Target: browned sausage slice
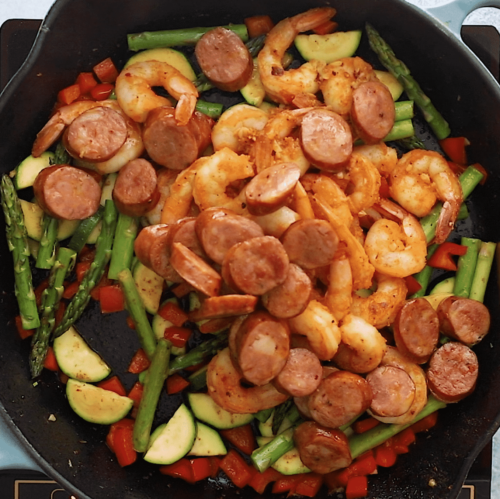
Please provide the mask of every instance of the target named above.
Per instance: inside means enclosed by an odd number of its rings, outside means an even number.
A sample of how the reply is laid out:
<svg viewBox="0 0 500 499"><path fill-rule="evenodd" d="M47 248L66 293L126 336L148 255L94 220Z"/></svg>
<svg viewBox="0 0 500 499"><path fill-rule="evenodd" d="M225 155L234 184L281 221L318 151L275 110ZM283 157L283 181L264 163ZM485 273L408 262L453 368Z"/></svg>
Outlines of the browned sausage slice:
<svg viewBox="0 0 500 499"><path fill-rule="evenodd" d="M181 243L175 242L172 246L170 260L172 267L177 271L179 275L195 288L208 296L218 296L220 289L222 280L219 274L208 264L201 258Z"/></svg>
<svg viewBox="0 0 500 499"><path fill-rule="evenodd" d="M200 257L206 259L206 255L195 231L196 217L188 217L180 220L171 226L168 243L168 248L167 250L170 255L170 250L174 242L180 242Z"/></svg>
<svg viewBox="0 0 500 499"><path fill-rule="evenodd" d="M287 276L284 282L262 295L262 302L265 308L274 316L280 318L290 318L301 314L307 307L311 295L312 287L312 282L308 275L297 265L290 263Z"/></svg>
<svg viewBox="0 0 500 499"><path fill-rule="evenodd" d="M299 425L294 432L294 442L298 450L301 461L312 471L321 474L326 474L346 467L350 465L352 461L348 438L343 431L325 427L313 421L308 421Z"/></svg>
<svg viewBox="0 0 500 499"><path fill-rule="evenodd" d="M262 228L255 222L245 217L236 214L230 210L219 208L210 208L203 211L198 215L195 226L196 232L205 252L215 263L222 264L224 257L229 249L236 244L252 238L264 236Z"/></svg>
<svg viewBox="0 0 500 499"><path fill-rule="evenodd" d="M336 371L324 378L315 392L309 396L309 408L312 418L320 424L332 428L337 428L349 422L356 416L364 412L370 405L372 399L372 395L370 387L367 381L362 377L354 373L346 371Z"/></svg>
<svg viewBox="0 0 500 499"><path fill-rule="evenodd" d="M338 114L325 108L317 108L306 114L303 119L301 129L301 140L302 148L307 159L314 165L322 169L332 171L341 171L346 165L352 152L353 142L352 134L348 123Z"/></svg>
<svg viewBox="0 0 500 499"><path fill-rule="evenodd" d="M203 300L199 308L190 313L190 320L196 322L201 320L223 318L245 315L254 311L258 301L258 298L252 295L232 295L224 295L211 297Z"/></svg>
<svg viewBox="0 0 500 499"><path fill-rule="evenodd" d="M227 267L232 281L238 290L245 293L259 296L265 294L275 287L283 283L287 277L289 266L289 260L286 252L279 240L271 236L265 236L261 237L256 237L237 244L231 251L230 257L227 261ZM226 261L222 263L226 266Z"/></svg>
<svg viewBox="0 0 500 499"><path fill-rule="evenodd" d="M101 197L101 187L92 175L81 169L67 165L54 165L43 170L37 175L33 187L35 196L38 203L43 210L54 218L65 220L83 220L96 212L99 206Z"/></svg>
<svg viewBox="0 0 500 499"><path fill-rule="evenodd" d="M454 296L451 296L440 302L437 311L441 330L444 334L451 337L469 346L472 346L480 342L489 331L491 319L489 311L484 304L475 300L467 298Z"/></svg>
<svg viewBox="0 0 500 499"><path fill-rule="evenodd" d="M274 386L281 392L294 397L301 397L309 395L317 389L322 379L322 366L317 356L309 350L301 348L291 348L286 364L273 381Z"/></svg>
<svg viewBox="0 0 500 499"><path fill-rule="evenodd" d="M448 342L436 350L429 361L429 367L427 371L427 379L429 388L436 398L446 403L452 403L457 402L469 395L474 391L476 385L478 374L478 360L476 354L467 346L458 342Z"/></svg>
<svg viewBox="0 0 500 499"><path fill-rule="evenodd" d="M353 101L351 111L351 116L356 130L362 140L368 144L374 144L384 139L391 130L394 124L395 118L395 111L394 102L391 94L386 85L377 81L372 81L363 83L353 91Z"/></svg>
<svg viewBox="0 0 500 499"><path fill-rule="evenodd" d="M404 370L394 366L380 366L370 373L365 377L371 389L373 397L370 407L371 411L379 416L392 417L399 416L407 412L410 408L415 396L415 386L410 376Z"/></svg>
<svg viewBox="0 0 500 499"><path fill-rule="evenodd" d="M76 158L91 162L97 162L106 161L114 156L124 143L128 135L127 125L124 117L119 113L111 108L103 107L96 107L83 113L74 120L68 127L63 135L63 142L69 154Z"/></svg>
<svg viewBox="0 0 500 499"><path fill-rule="evenodd" d="M142 216L155 207L160 198L160 194L157 185L157 177L155 169L150 162L142 158L138 158L131 161L121 168L118 174L113 191L113 198L119 211L124 214L133 217L138 217Z"/></svg>
<svg viewBox="0 0 500 499"><path fill-rule="evenodd" d="M399 351L412 362L419 364L427 362L437 345L439 338L439 323L438 316L435 310L425 298L417 298L406 302L397 314L393 325L395 342Z"/></svg>
<svg viewBox="0 0 500 499"><path fill-rule="evenodd" d="M204 34L196 44L195 53L198 62L202 71L209 80L217 87L225 91L234 92L240 89L246 85L250 79L253 69L253 63L252 58L248 49L239 37L232 31L222 27L218 27Z"/></svg>
<svg viewBox="0 0 500 499"><path fill-rule="evenodd" d="M257 216L269 214L277 210L283 206L292 192L293 192L301 174L299 167L294 163L281 163L265 169L257 174L247 185L245 189L245 196L248 209L251 214Z"/></svg>
<svg viewBox="0 0 500 499"><path fill-rule="evenodd" d="M251 313L237 329L232 343L235 349L232 353L245 379L251 383L260 386L267 384L283 369L288 358L290 341L290 332L286 322L274 318L266 312L258 312Z"/></svg>
<svg viewBox="0 0 500 499"><path fill-rule="evenodd" d="M318 219L303 219L295 222L287 229L280 239L288 255L291 262L296 264L305 269L314 269L329 265L333 260L338 247L339 239L331 224L324 220Z"/></svg>

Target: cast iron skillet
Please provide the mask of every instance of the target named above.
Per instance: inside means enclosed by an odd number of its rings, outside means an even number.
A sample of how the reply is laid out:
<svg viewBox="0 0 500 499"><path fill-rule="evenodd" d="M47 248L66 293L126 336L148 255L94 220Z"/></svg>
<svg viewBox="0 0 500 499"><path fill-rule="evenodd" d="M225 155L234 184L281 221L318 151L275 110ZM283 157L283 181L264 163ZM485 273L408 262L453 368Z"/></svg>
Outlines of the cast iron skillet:
<svg viewBox="0 0 500 499"><path fill-rule="evenodd" d="M0 163L2 172L8 172L29 153L35 135L46 121L58 89L72 83L79 71L88 71L94 64L111 55L119 66L128 58L125 34L142 31L241 22L247 15L267 13L277 20L326 3L321 0L286 0L239 2L232 0L185 0L181 2L158 0L59 0L46 18L27 62L5 90L0 100L0 121L2 128ZM0 269L2 331L0 337L0 412L19 439L46 472L81 499L117 498L126 499L252 497L258 495L248 488L240 492L224 481L192 485L160 475L154 467L138 463L127 469L121 469L104 443L107 428L88 424L74 414L65 400L64 387L53 373L45 372L35 387L29 377L28 362L29 342L18 339L13 320L17 313L10 254L3 236L0 240L0 259L5 263ZM479 162L490 172L487 184L477 190L468 204L473 216L466 222L460 223L455 236L468 235L491 241L499 241L500 177L498 152L500 148L500 89L492 77L465 46L442 25L418 9L397 0L337 0L334 5L338 10L337 20L343 30L362 27L367 20L380 31L451 123L453 134L468 136L470 161ZM369 479L370 497L455 498L474 459L499 426L500 404L500 370L496 366L500 355L498 293L495 265L487 292L486 305L491 309L493 322L490 334L476 349L480 362L480 379L475 393L463 401L442 411L438 425L427 438L419 438L409 454L400 457L396 466L383 470ZM123 374L138 344L135 333L126 326L124 314L102 316L96 306L92 307L77 325L92 347L99 351L130 388L135 379ZM170 403L162 402L157 421L172 414L179 399L174 397ZM429 135L423 126L418 132L424 139ZM363 54L375 61L362 46ZM52 413L57 421L48 422ZM432 478L436 486L428 486Z"/></svg>

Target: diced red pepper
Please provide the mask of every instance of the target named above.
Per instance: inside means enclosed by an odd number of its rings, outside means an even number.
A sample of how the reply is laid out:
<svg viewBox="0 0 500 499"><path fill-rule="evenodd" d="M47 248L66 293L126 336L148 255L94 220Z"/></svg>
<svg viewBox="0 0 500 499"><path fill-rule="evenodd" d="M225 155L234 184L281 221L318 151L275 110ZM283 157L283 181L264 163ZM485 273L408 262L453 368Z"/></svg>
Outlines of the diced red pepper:
<svg viewBox="0 0 500 499"><path fill-rule="evenodd" d="M389 440L378 446L374 450L375 460L378 466L387 467L393 466L396 462L397 459L397 455L392 446L391 438Z"/></svg>
<svg viewBox="0 0 500 499"><path fill-rule="evenodd" d="M116 375L108 379L102 381L97 384L98 388L99 387L118 394L118 395L125 396L127 395L126 391L123 385L118 376Z"/></svg>
<svg viewBox="0 0 500 499"><path fill-rule="evenodd" d="M464 137L447 137L447 138L440 140L439 143L441 147L450 160L460 165L466 165L467 161L466 146L471 145L468 139Z"/></svg>
<svg viewBox="0 0 500 499"><path fill-rule="evenodd" d="M80 261L76 264L75 269L76 278L78 282L82 281L86 273L89 269L92 263L92 260L88 260L86 261Z"/></svg>
<svg viewBox="0 0 500 499"><path fill-rule="evenodd" d="M223 329L230 326L234 322L234 318L219 318L217 319L213 319L209 320L201 325L199 327L200 332L204 334L212 334L222 330Z"/></svg>
<svg viewBox="0 0 500 499"><path fill-rule="evenodd" d="M338 26L338 23L334 21L330 20L328 20L313 29L313 33L320 35L324 35L332 33L337 30Z"/></svg>
<svg viewBox="0 0 500 499"><path fill-rule="evenodd" d="M49 370L57 372L59 369L59 367L52 347L49 346L46 357L44 363L44 368L48 369Z"/></svg>
<svg viewBox="0 0 500 499"><path fill-rule="evenodd" d="M195 289L192 285L185 281L182 283L180 283L171 289L173 293L177 298L181 298L187 295L187 294Z"/></svg>
<svg viewBox="0 0 500 499"><path fill-rule="evenodd" d="M244 453L250 455L256 447L256 442L254 433L250 424L245 425L234 428L224 430L220 430L220 434L225 438L238 449Z"/></svg>
<svg viewBox="0 0 500 499"><path fill-rule="evenodd" d="M172 345L181 348L185 346L192 334L192 330L190 329L176 326L172 326L166 328L164 332L164 338L170 341Z"/></svg>
<svg viewBox="0 0 500 499"><path fill-rule="evenodd" d="M114 89L114 85L110 83L100 83L95 86L90 90L90 94L93 99L97 101L105 100L109 98Z"/></svg>
<svg viewBox="0 0 500 499"><path fill-rule="evenodd" d="M209 457L197 457L199 458L189 459L191 465L193 476L193 481L196 482L202 480L211 476L212 470L212 466Z"/></svg>
<svg viewBox="0 0 500 499"><path fill-rule="evenodd" d="M477 170L483 174L483 177L481 181L480 180L480 185L484 185L486 182L489 175L487 170L480 164L478 163L474 163L472 166Z"/></svg>
<svg viewBox="0 0 500 499"><path fill-rule="evenodd" d="M422 287L421 285L413 275L409 275L404 278L406 283L407 289L407 296L410 296L419 291Z"/></svg>
<svg viewBox="0 0 500 499"><path fill-rule="evenodd" d="M416 438L413 429L410 427L404 430L393 437L393 447L397 455L409 452L408 446L415 442Z"/></svg>
<svg viewBox="0 0 500 499"><path fill-rule="evenodd" d="M68 105L75 101L80 97L81 93L79 85L76 83L69 86L59 91L58 96L58 101L64 105Z"/></svg>
<svg viewBox="0 0 500 499"><path fill-rule="evenodd" d="M37 307L39 308L41 305L43 291L48 288L49 284L49 282L48 278L42 281L34 290Z"/></svg>
<svg viewBox="0 0 500 499"><path fill-rule="evenodd" d="M169 394L174 394L179 392L185 389L191 383L185 379L177 373L175 373L167 378L166 382L167 392Z"/></svg>
<svg viewBox="0 0 500 499"><path fill-rule="evenodd" d="M116 67L111 58L108 57L93 67L94 72L101 83L114 83L119 73Z"/></svg>
<svg viewBox="0 0 500 499"><path fill-rule="evenodd" d="M457 265L451 256L464 256L467 252L467 246L447 241L440 245L429 259L428 258L427 264L432 267L453 271L457 271Z"/></svg>
<svg viewBox="0 0 500 499"><path fill-rule="evenodd" d="M293 475L283 476L274 482L272 490L272 493L278 494L286 492L289 492L289 497L295 493L295 489L298 483L302 476L302 473L297 475Z"/></svg>
<svg viewBox="0 0 500 499"><path fill-rule="evenodd" d="M364 419L360 420L354 422L352 426L353 430L357 433L363 433L373 428L379 424L379 421L372 417L369 417Z"/></svg>
<svg viewBox="0 0 500 499"><path fill-rule="evenodd" d="M345 494L347 499L359 499L368 496L368 481L366 476L354 476L349 478L346 488Z"/></svg>
<svg viewBox="0 0 500 499"><path fill-rule="evenodd" d="M117 428L113 438L113 447L118 463L122 468L135 462L137 458L137 453L134 448L133 443L133 427L126 426Z"/></svg>
<svg viewBox="0 0 500 499"><path fill-rule="evenodd" d="M127 316L126 320L127 324L130 329L135 330L136 328L135 324L131 316Z"/></svg>
<svg viewBox="0 0 500 499"><path fill-rule="evenodd" d="M190 372L196 372L208 363L207 361L204 361L192 366L185 367L184 370Z"/></svg>
<svg viewBox="0 0 500 499"><path fill-rule="evenodd" d="M220 464L220 467L236 487L242 488L250 482L255 469L250 467L239 453L233 449L230 449L228 453L222 460Z"/></svg>
<svg viewBox="0 0 500 499"><path fill-rule="evenodd" d="M99 281L90 292L91 297L95 300L98 301L100 300L100 291L102 287L107 286L113 283L113 281L107 277L107 268Z"/></svg>
<svg viewBox="0 0 500 499"><path fill-rule="evenodd" d="M172 464L168 465L160 466L159 470L162 474L182 479L190 483L194 483L193 469L190 462L187 458L183 458L178 461Z"/></svg>
<svg viewBox="0 0 500 499"><path fill-rule="evenodd" d="M63 298L67 299L71 299L76 293L77 292L80 285L80 282L76 281L73 281L65 286L62 296Z"/></svg>
<svg viewBox="0 0 500 499"><path fill-rule="evenodd" d="M16 326L19 336L23 339L33 336L35 330L33 329L27 330L29 329L24 329L24 328L22 324L22 320L20 315L19 315L15 317L15 322Z"/></svg>
<svg viewBox="0 0 500 499"><path fill-rule="evenodd" d="M128 427L133 428L134 424L134 420L129 418L125 418L112 424L111 425L106 438L106 442L111 451L115 453L114 446L114 438L116 431L120 428Z"/></svg>
<svg viewBox="0 0 500 499"><path fill-rule="evenodd" d="M466 169L467 168L465 165L461 165L452 161L449 161L448 159L447 163L451 170L458 176L462 174Z"/></svg>
<svg viewBox="0 0 500 499"><path fill-rule="evenodd" d="M308 497L315 497L319 491L323 483L323 475L313 472L304 474L298 482L295 488L295 494L302 495Z"/></svg>
<svg viewBox="0 0 500 499"><path fill-rule="evenodd" d="M95 259L95 255L96 251L95 248L85 245L82 249L78 255L78 258L79 262L91 262Z"/></svg>
<svg viewBox="0 0 500 499"><path fill-rule="evenodd" d="M134 402L134 407L138 407L143 395L144 387L138 380L133 386L127 396L133 400Z"/></svg>
<svg viewBox="0 0 500 499"><path fill-rule="evenodd" d="M97 85L97 82L92 72L83 72L78 75L76 82L79 85L81 94L88 94L91 90L91 89Z"/></svg>
<svg viewBox="0 0 500 499"><path fill-rule="evenodd" d="M128 372L138 374L149 368L150 364L150 361L144 350L141 348L139 348L134 355L128 367Z"/></svg>
<svg viewBox="0 0 500 499"><path fill-rule="evenodd" d="M62 301L60 301L57 308L54 319L55 321L55 326L59 325L61 322L63 318L66 308L66 303Z"/></svg>
<svg viewBox="0 0 500 499"><path fill-rule="evenodd" d="M374 472L377 468L377 464L374 456L374 452L371 450L364 453L356 459L351 464L348 468L348 476L355 476L368 475Z"/></svg>
<svg viewBox="0 0 500 499"><path fill-rule="evenodd" d="M184 323L189 319L188 314L184 311L181 308L177 303L170 301L165 303L159 308L158 313L162 318L170 322L175 326L182 327Z"/></svg>
<svg viewBox="0 0 500 499"><path fill-rule="evenodd" d="M254 38L261 35L266 34L274 27L274 23L269 15L256 15L244 19L244 24L246 25L249 37L250 38Z"/></svg>
<svg viewBox="0 0 500 499"><path fill-rule="evenodd" d="M100 288L99 298L101 310L102 313L111 313L118 312L124 310L125 305L125 301L124 296L122 289L119 284L113 284L108 286L104 286Z"/></svg>
<svg viewBox="0 0 500 499"><path fill-rule="evenodd" d="M421 432L426 431L435 426L437 422L438 416L438 412L436 411L423 418L419 421L411 425L411 427L415 434Z"/></svg>
<svg viewBox="0 0 500 499"><path fill-rule="evenodd" d="M253 476L248 484L251 487L259 494L263 494L268 484L274 482L283 477L281 473L272 468L268 468L263 472L256 472Z"/></svg>
<svg viewBox="0 0 500 499"><path fill-rule="evenodd" d="M211 478L216 478L219 472L220 468L220 464L222 459L216 456L211 456L209 457L211 468Z"/></svg>

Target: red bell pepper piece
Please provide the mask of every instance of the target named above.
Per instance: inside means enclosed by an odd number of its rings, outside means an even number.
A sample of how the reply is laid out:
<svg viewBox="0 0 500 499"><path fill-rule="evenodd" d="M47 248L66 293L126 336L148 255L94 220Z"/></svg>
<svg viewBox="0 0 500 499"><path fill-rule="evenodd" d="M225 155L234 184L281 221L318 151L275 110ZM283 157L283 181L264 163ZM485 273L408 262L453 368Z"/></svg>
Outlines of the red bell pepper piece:
<svg viewBox="0 0 500 499"><path fill-rule="evenodd" d="M80 282L76 281L73 281L65 286L63 292L62 297L66 299L71 299L76 293L77 292L80 285Z"/></svg>
<svg viewBox="0 0 500 499"><path fill-rule="evenodd" d="M44 363L44 368L48 369L49 370L57 372L59 369L59 367L54 353L53 348L49 346L46 357Z"/></svg>
<svg viewBox="0 0 500 499"><path fill-rule="evenodd" d="M441 147L450 160L460 165L466 165L467 161L466 146L471 145L468 139L464 137L449 137L438 141Z"/></svg>
<svg viewBox="0 0 500 499"><path fill-rule="evenodd" d="M363 433L373 428L379 424L379 421L372 417L370 417L354 422L352 426L353 430L357 433Z"/></svg>
<svg viewBox="0 0 500 499"><path fill-rule="evenodd" d="M60 301L57 308L54 319L55 321L55 326L59 325L61 322L63 318L66 308L66 303L62 301Z"/></svg>
<svg viewBox="0 0 500 499"><path fill-rule="evenodd" d="M220 430L220 434L225 438L238 449L244 453L250 455L256 447L256 442L254 433L250 424L249 424L238 427L224 430Z"/></svg>
<svg viewBox="0 0 500 499"><path fill-rule="evenodd" d="M438 417L438 412L436 411L423 418L419 421L411 425L411 427L415 434L421 432L426 431L436 425Z"/></svg>
<svg viewBox="0 0 500 499"><path fill-rule="evenodd" d="M134 407L138 407L143 395L144 387L138 380L133 386L127 396L133 400L134 402Z"/></svg>
<svg viewBox="0 0 500 499"><path fill-rule="evenodd" d="M37 307L39 308L41 305L43 291L48 288L49 284L49 280L48 279L44 279L34 290Z"/></svg>
<svg viewBox="0 0 500 499"><path fill-rule="evenodd" d="M134 448L133 443L133 426L123 426L116 429L113 439L113 447L118 463L122 468L135 462L137 458L137 453Z"/></svg>
<svg viewBox="0 0 500 499"><path fill-rule="evenodd" d="M107 268L106 270L99 281L90 292L91 297L98 302L100 298L100 291L102 287L107 286L113 283L113 281L107 277Z"/></svg>
<svg viewBox="0 0 500 499"><path fill-rule="evenodd" d="M83 72L78 75L76 82L79 85L81 94L88 94L91 90L91 89L97 85L97 82L92 72Z"/></svg>
<svg viewBox="0 0 500 499"><path fill-rule="evenodd" d="M28 330L23 328L21 316L19 315L15 317L15 322L17 330L21 339L24 339L33 336L35 330L33 329Z"/></svg>
<svg viewBox="0 0 500 499"><path fill-rule="evenodd" d="M302 495L308 497L315 497L319 491L323 483L323 475L316 473L312 472L303 474L301 479L298 482L295 488L295 494Z"/></svg>
<svg viewBox="0 0 500 499"><path fill-rule="evenodd" d="M368 481L366 476L354 476L350 477L347 483L345 494L347 499L359 499L368 496Z"/></svg>
<svg viewBox="0 0 500 499"><path fill-rule="evenodd" d="M84 261L80 261L76 264L75 269L76 278L78 282L82 281L86 273L89 269L91 265L92 261L91 260L88 260Z"/></svg>
<svg viewBox="0 0 500 499"><path fill-rule="evenodd" d="M462 245L446 241L440 245L426 263L431 267L454 271L457 271L457 265L451 256L464 256L467 252L467 246Z"/></svg>
<svg viewBox="0 0 500 499"><path fill-rule="evenodd" d="M102 381L97 384L98 387L111 391L118 394L118 395L125 396L127 395L126 391L118 376L116 375L108 379Z"/></svg>
<svg viewBox="0 0 500 499"><path fill-rule="evenodd" d="M294 494L297 485L303 474L298 474L294 475L283 476L274 482L272 490L272 493L278 494L288 492L289 497Z"/></svg>
<svg viewBox="0 0 500 499"><path fill-rule="evenodd" d="M283 477L281 473L272 468L268 468L263 472L256 472L248 484L251 487L259 494L263 494L268 484L274 482Z"/></svg>
<svg viewBox="0 0 500 499"><path fill-rule="evenodd" d="M392 442L390 438L389 440L378 446L374 450L375 460L378 466L387 467L393 466L396 462L397 458L397 454L392 446Z"/></svg>
<svg viewBox="0 0 500 499"><path fill-rule="evenodd" d="M220 464L220 467L236 487L242 488L249 483L256 469L250 467L236 450L230 449L228 453L222 460Z"/></svg>
<svg viewBox="0 0 500 499"><path fill-rule="evenodd" d="M95 86L90 90L90 94L93 99L97 101L105 100L109 98L114 89L114 85L110 83L100 83Z"/></svg>
<svg viewBox="0 0 500 499"><path fill-rule="evenodd" d="M215 479L219 472L220 468L220 464L222 459L216 456L210 456L209 459L211 467L211 473L210 477Z"/></svg>
<svg viewBox="0 0 500 499"><path fill-rule="evenodd" d="M182 327L184 323L189 319L188 314L182 310L178 304L174 302L167 302L159 308L158 313L162 318L170 322L175 326Z"/></svg>
<svg viewBox="0 0 500 499"><path fill-rule="evenodd" d="M196 482L202 480L211 476L212 470L212 465L209 457L201 457L197 458L191 459L189 461L191 465L193 476L193 481Z"/></svg>
<svg viewBox="0 0 500 499"><path fill-rule="evenodd" d="M135 330L136 327L134 322L131 316L127 316L126 321L127 324L130 329Z"/></svg>
<svg viewBox="0 0 500 499"><path fill-rule="evenodd" d="M185 346L192 334L192 330L190 329L176 326L172 326L166 328L164 332L164 338L170 341L172 345L181 348Z"/></svg>
<svg viewBox="0 0 500 499"><path fill-rule="evenodd" d="M487 170L480 164L478 163L474 163L472 166L483 174L483 177L480 182L480 185L484 185L486 183L488 176L489 175Z"/></svg>
<svg viewBox="0 0 500 499"><path fill-rule="evenodd" d="M408 446L416 441L414 430L410 427L404 430L393 437L393 447L397 455L409 452Z"/></svg>
<svg viewBox="0 0 500 499"><path fill-rule="evenodd" d="M104 286L100 288L99 298L101 310L102 313L111 313L118 312L124 310L125 305L125 301L123 292L119 284L113 284L112 285Z"/></svg>
<svg viewBox="0 0 500 499"><path fill-rule="evenodd" d="M187 295L187 294L195 289L192 285L185 281L186 282L180 283L171 289L174 295L178 298L182 298L182 297Z"/></svg>
<svg viewBox="0 0 500 499"><path fill-rule="evenodd" d="M116 67L111 58L108 57L93 67L93 71L101 83L114 83L119 73Z"/></svg>
<svg viewBox="0 0 500 499"><path fill-rule="evenodd" d="M185 389L191 383L185 379L177 373L175 373L167 378L166 382L167 392L169 394L174 394L179 392Z"/></svg>
<svg viewBox="0 0 500 499"><path fill-rule="evenodd" d="M149 368L150 364L150 361L145 352L142 348L139 348L134 355L128 368L128 372L138 374Z"/></svg>
<svg viewBox="0 0 500 499"><path fill-rule="evenodd" d="M377 467L377 464L375 460L374 454L375 453L371 450L364 453L356 459L347 467L349 477L353 476L357 476L368 475L376 471Z"/></svg>
<svg viewBox="0 0 500 499"><path fill-rule="evenodd" d="M190 462L187 458L183 458L178 461L172 464L168 465L160 466L160 473L177 478L181 478L186 481L190 483L194 483L194 479L193 470Z"/></svg>
<svg viewBox="0 0 500 499"><path fill-rule="evenodd" d="M409 275L404 278L406 283L407 289L407 296L410 296L419 291L422 287L421 285L413 275Z"/></svg>
<svg viewBox="0 0 500 499"><path fill-rule="evenodd" d="M274 23L269 15L256 15L244 19L244 24L246 25L249 37L250 38L254 38L261 35L266 34L274 27Z"/></svg>
<svg viewBox="0 0 500 499"><path fill-rule="evenodd" d="M75 101L80 97L81 93L79 85L76 83L69 86L59 91L58 96L58 101L64 105L68 105Z"/></svg>
<svg viewBox="0 0 500 499"><path fill-rule="evenodd" d="M114 439L117 429L127 427L133 428L134 424L134 420L129 418L125 418L110 425L108 433L106 437L106 443L112 452L115 452L114 447Z"/></svg>

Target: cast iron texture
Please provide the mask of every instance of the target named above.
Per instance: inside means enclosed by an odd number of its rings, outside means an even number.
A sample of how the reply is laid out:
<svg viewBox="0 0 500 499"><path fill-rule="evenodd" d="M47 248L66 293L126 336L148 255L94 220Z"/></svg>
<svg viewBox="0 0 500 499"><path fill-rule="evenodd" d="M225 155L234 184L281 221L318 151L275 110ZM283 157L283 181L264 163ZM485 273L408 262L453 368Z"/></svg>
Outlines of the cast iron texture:
<svg viewBox="0 0 500 499"><path fill-rule="evenodd" d="M2 173L11 170L28 154L36 134L47 120L58 90L72 83L79 71L87 71L96 63L111 55L119 66L127 59L126 34L140 31L237 23L249 15L268 13L276 20L325 3L309 0L235 2L231 0L188 0L168 3L162 0L63 0L57 2L47 17L27 62L5 90L0 100L0 120L3 137L0 143L0 162ZM252 489L237 490L224 480L192 485L160 475L155 467L139 463L122 470L104 443L107 428L88 424L75 415L65 400L64 387L53 373L45 372L35 387L29 377L28 360L29 341L19 340L13 321L18 309L13 292L13 272L6 242L2 236L0 240L0 258L4 263L0 270L2 333L0 337L0 411L44 470L81 499L119 498L124 499L256 497ZM469 204L472 219L459 225L457 233L494 241L499 239L499 207L500 93L499 86L467 48L447 33L445 28L408 4L397 0L338 0L334 5L338 10L337 20L343 30L363 27L367 20L381 32L449 121L454 135L466 135L471 141L470 160L483 164L489 171L488 184L478 188ZM480 359L480 377L477 390L467 399L441 412L438 426L412 446L411 453L400 457L396 466L379 470L379 474L369 478L370 498L445 499L456 498L469 468L477 455L497 429L500 410L500 373L496 360L500 356L498 294L495 265L485 304L492 310L493 325L489 336L475 349ZM135 333L126 326L124 313L103 317L94 302L77 326L91 346L103 355L129 389L135 378L123 374L138 344ZM173 412L180 399L175 396L171 401L163 401L157 420L163 419ZM363 41L362 53L375 64ZM435 487L428 486L431 479L435 481ZM57 421L48 421L53 413ZM425 128L418 133L425 137Z"/></svg>

